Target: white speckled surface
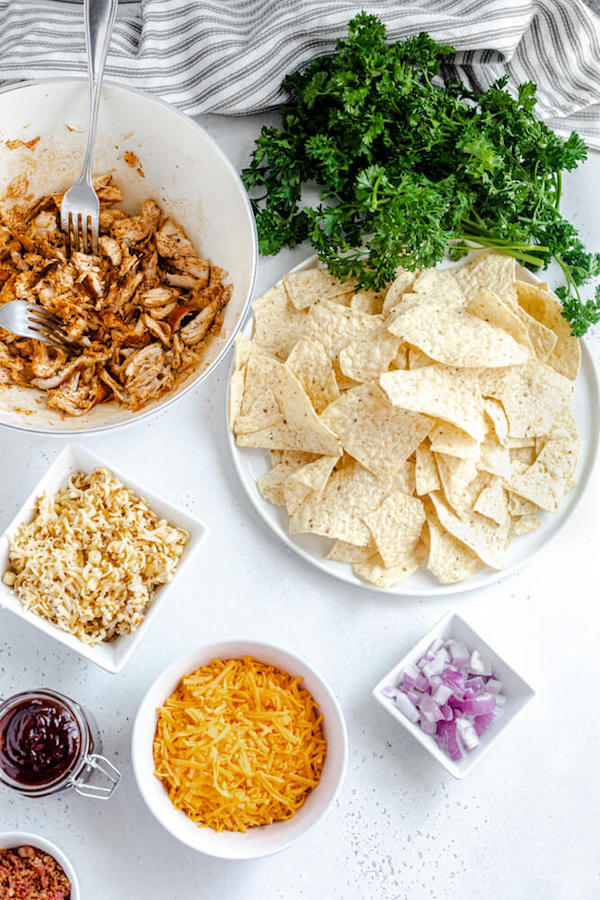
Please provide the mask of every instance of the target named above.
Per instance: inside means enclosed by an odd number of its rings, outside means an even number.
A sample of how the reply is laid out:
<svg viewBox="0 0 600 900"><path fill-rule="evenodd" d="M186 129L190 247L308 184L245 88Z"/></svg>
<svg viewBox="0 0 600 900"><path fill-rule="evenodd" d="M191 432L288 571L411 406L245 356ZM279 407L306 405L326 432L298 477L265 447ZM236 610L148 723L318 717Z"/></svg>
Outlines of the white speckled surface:
<svg viewBox="0 0 600 900"><path fill-rule="evenodd" d="M432 600L399 599L352 588L311 569L271 536L242 493L226 448L223 408L227 362L199 390L148 424L87 442L88 446L201 517L211 530L197 561L166 604L130 664L119 676L108 675L0 610L0 694L43 685L60 689L92 708L104 733L105 751L123 770L123 783L111 802L104 804L68 795L33 801L0 789L0 830L22 828L44 834L64 848L79 872L83 897L92 900L196 900L200 897L260 900L467 900L591 900L600 896L600 865L595 829L600 793L600 718L597 714L597 653L600 619L598 602L599 470L580 508L555 543L527 569L482 592ZM349 728L350 760L347 780L336 809L294 848L272 859L248 863L221 862L195 854L173 840L147 812L133 782L128 753L133 716L147 685L170 660L196 646L232 636L245 636L280 642L316 665L340 697ZM535 687L538 695L499 743L464 782L456 782L371 699L369 690L449 607L467 618ZM0 433L0 529L4 527L63 443L56 439L32 438L3 429ZM567 182L565 209L577 220L590 244L600 246L598 207L599 154ZM237 166L243 164L262 118L234 120L212 117L204 122ZM260 292L309 252L302 248L261 263L257 288ZM590 341L598 361L600 337Z"/></svg>

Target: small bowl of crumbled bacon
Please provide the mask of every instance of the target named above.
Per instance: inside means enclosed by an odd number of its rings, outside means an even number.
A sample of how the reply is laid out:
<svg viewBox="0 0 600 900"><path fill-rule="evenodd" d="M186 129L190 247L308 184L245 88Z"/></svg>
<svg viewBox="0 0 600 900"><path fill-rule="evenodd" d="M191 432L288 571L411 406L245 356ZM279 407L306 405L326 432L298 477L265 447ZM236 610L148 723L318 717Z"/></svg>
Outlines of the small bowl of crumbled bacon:
<svg viewBox="0 0 600 900"><path fill-rule="evenodd" d="M191 119L160 100L123 87L105 86L101 103L100 133L95 154L94 185L100 201L100 233L97 253L68 252L66 237L59 224L62 195L76 178L84 152L87 117L87 82L69 79L19 86L0 92L0 306L13 300L26 300L57 316L70 341L63 349L16 336L0 328L0 424L53 435L96 432L138 421L177 399L205 378L227 351L244 316L253 289L257 257L256 231L248 197L235 170L207 133Z"/></svg>
<svg viewBox="0 0 600 900"><path fill-rule="evenodd" d="M137 712L132 739L132 763L140 792L153 815L174 837L196 850L212 856L230 859L250 859L278 853L293 844L331 808L342 784L347 764L347 737L343 715L333 693L322 678L306 661L276 645L250 640L230 640L198 649L173 662L151 685Z"/></svg>
<svg viewBox="0 0 600 900"><path fill-rule="evenodd" d="M77 876L68 858L54 843L36 834L16 831L0 833L0 898L27 898L27 900L80 900L80 892Z"/></svg>

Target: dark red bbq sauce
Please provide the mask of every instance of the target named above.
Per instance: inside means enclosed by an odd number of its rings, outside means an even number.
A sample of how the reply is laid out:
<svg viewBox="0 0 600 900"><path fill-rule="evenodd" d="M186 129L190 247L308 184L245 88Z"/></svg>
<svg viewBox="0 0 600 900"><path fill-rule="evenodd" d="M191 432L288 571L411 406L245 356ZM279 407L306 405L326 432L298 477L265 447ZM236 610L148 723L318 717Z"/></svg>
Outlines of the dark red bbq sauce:
<svg viewBox="0 0 600 900"><path fill-rule="evenodd" d="M0 720L0 768L14 781L21 784L40 786L54 782L67 772L79 756L81 741L79 725L72 712L58 701L50 698L27 698L9 709Z"/></svg>

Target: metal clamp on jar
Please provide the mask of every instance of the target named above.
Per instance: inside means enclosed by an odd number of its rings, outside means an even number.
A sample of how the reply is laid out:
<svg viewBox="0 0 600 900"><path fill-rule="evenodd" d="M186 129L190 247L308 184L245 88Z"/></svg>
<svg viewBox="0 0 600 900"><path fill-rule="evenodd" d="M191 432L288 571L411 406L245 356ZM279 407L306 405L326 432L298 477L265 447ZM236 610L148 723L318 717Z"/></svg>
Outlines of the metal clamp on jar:
<svg viewBox="0 0 600 900"><path fill-rule="evenodd" d="M106 800L112 795L120 780L120 773L110 761L101 755L102 745L100 733L93 716L73 700L55 691L39 690L19 693L0 703L0 782L28 796L40 797L71 789L83 796Z"/></svg>

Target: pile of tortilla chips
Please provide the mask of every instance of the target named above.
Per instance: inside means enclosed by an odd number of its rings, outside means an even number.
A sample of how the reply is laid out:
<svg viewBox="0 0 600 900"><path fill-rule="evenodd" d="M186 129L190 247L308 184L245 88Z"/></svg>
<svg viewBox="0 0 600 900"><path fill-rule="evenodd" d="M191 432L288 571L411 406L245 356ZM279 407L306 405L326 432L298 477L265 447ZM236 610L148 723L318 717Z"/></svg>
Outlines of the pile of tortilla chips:
<svg viewBox="0 0 600 900"><path fill-rule="evenodd" d="M423 562L442 585L462 581L484 566L502 570L511 540L540 526L539 511L556 512L564 495L574 486L579 450L577 428L569 408L580 363L580 344L572 335L556 298L543 286L518 281L514 259L486 252L452 269L402 272L382 293L354 291L351 282L341 283L325 269L316 268L290 274L255 302L253 339L238 337L230 393L230 423L239 446L270 449L273 468L257 482L266 499L288 509L291 533L311 532L334 539L326 558L351 564L359 578L385 588L413 573Z"/></svg>

